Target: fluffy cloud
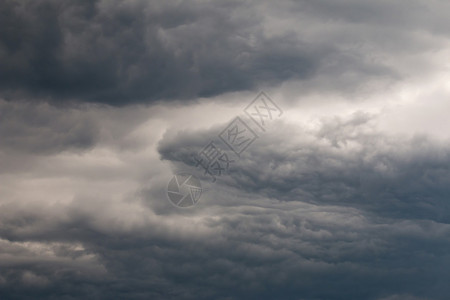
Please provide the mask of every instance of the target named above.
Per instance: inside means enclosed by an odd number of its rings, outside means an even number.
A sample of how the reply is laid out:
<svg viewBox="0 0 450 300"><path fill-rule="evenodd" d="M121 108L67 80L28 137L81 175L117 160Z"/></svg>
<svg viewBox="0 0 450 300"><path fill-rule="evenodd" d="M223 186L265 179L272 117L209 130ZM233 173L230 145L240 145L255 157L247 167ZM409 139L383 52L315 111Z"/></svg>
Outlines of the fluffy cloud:
<svg viewBox="0 0 450 300"><path fill-rule="evenodd" d="M450 147L448 135L448 72L442 62L448 55L448 4L441 1L378 2L345 0L333 1L174 1L102 1L71 3L64 1L7 1L0 3L0 203L0 299L301 299L434 300L447 299L450 260L448 253L449 243ZM231 151L227 152L234 160L229 170L213 184L191 158L210 141L248 104L258 88L265 88L285 113L238 158ZM202 179L203 193L199 203L192 209L176 209L166 198L167 183L176 171L189 171Z"/></svg>
<svg viewBox="0 0 450 300"><path fill-rule="evenodd" d="M319 56L295 38L285 35L269 37L263 33L261 16L250 13L252 8L245 4L234 1L221 4L195 1L168 3L141 1L110 2L104 1L76 3L53 1L7 1L2 4L3 15L1 65L3 76L0 81L3 92L12 97L23 92L45 96L101 102L113 104L175 98L191 98L199 96L213 96L224 92L256 88L260 84L278 83L286 79L309 77L316 67Z"/></svg>
<svg viewBox="0 0 450 300"><path fill-rule="evenodd" d="M427 137L408 138L377 130L378 116L362 113L324 119L316 129L311 130L297 124L277 122L214 185L203 177L205 190L200 202L194 209L176 210L165 198L165 186L171 175L171 169L181 167L198 173L187 154L197 151L227 123L216 124L209 129L177 129L169 127L180 113L207 114L209 107L198 108L101 108L81 109L51 108L61 119L70 121L70 116L92 117L98 127L95 144L83 149L70 147L53 151L8 153L8 157L30 157L34 163L2 175L2 181L9 184L1 189L0 233L2 237L2 285L5 298L21 298L29 294L44 299L70 294L72 298L81 298L93 293L98 298L118 297L168 299L218 298L283 299L388 299L402 297L414 299L444 299L448 260L446 252L450 230L445 199L448 187L448 170L444 167L450 147L447 143ZM126 119L134 115L133 125L113 126L115 120ZM162 126L162 117L174 120Z"/></svg>
<svg viewBox="0 0 450 300"><path fill-rule="evenodd" d="M275 4L267 1L228 1L219 3L210 1L178 1L169 3L154 1L96 1L75 3L67 1L9 1L2 1L0 9L2 23L0 35L0 90L9 100L24 97L51 99L55 102L76 100L121 105L133 102L152 102L156 100L181 99L216 96L228 92L254 90L292 82L305 93L315 93L318 89L335 93L353 94L357 91L372 92L374 88L385 88L396 81L413 76L423 76L442 63L431 60L428 52L443 50L448 42L445 37L448 20L443 12L447 10L447 4L441 1L427 2L420 1L392 3L385 1L374 3L367 1L282 1Z"/></svg>

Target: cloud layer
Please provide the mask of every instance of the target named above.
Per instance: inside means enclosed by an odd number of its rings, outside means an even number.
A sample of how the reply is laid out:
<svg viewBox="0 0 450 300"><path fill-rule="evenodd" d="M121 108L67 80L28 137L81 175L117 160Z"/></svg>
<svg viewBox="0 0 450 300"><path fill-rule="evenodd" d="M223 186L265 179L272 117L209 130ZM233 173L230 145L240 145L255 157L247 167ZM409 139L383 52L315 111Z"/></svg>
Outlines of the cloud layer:
<svg viewBox="0 0 450 300"><path fill-rule="evenodd" d="M60 101L83 101L107 103L114 105L216 96L228 92L252 90L276 86L292 81L298 81L303 93L320 90L350 94L357 89L372 92L373 87L383 88L402 78L427 73L437 62L430 60L429 51L439 51L446 42L445 36L448 32L447 4L440 1L428 2L420 1L392 3L387 1L373 3L369 1L282 1L276 4L268 1L227 1L219 3L210 1L177 1L168 3L159 1L86 1L79 2L43 0L39 1L9 1L2 1L0 9L2 23L0 35L0 90L9 99L27 97Z"/></svg>
<svg viewBox="0 0 450 300"><path fill-rule="evenodd" d="M450 89L447 63L449 26L448 3L441 1L264 1L80 1L4 1L0 2L0 237L0 299L168 299L443 300L448 298L450 219L450 140L447 130ZM234 161L227 172L213 184L191 157L211 141L227 149L217 136L236 115L244 118L242 110L255 96L263 88L285 112L264 132L255 127L259 137L240 157L225 149ZM190 209L177 209L167 201L166 184L179 170L195 174L202 180L203 194L198 204Z"/></svg>

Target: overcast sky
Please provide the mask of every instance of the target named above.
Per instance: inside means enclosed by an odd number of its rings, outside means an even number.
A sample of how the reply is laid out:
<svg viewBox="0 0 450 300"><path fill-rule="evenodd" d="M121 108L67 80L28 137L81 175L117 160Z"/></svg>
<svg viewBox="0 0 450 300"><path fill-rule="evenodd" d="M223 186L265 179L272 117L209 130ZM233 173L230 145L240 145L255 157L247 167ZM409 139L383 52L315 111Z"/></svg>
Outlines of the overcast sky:
<svg viewBox="0 0 450 300"><path fill-rule="evenodd" d="M0 299L152 299L433 300L447 300L450 290L450 53L450 2L443 0L287 0L179 1L117 0L81 1L56 0L1 0L0 5ZM174 174L187 172L200 178L203 192L196 206L180 209L169 202L166 188ZM228 169L214 183L192 159L212 140L232 159ZM238 115L258 137L238 157L218 136ZM281 110L262 131L243 111L263 90Z"/></svg>

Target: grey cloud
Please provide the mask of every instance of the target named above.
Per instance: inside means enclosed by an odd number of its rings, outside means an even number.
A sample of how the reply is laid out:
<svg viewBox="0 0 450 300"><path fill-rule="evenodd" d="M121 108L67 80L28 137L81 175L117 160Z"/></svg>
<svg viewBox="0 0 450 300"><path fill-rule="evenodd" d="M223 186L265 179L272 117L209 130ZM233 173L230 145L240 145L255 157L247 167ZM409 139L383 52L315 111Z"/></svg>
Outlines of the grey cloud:
<svg viewBox="0 0 450 300"><path fill-rule="evenodd" d="M394 138L371 129L370 124L376 116L357 114L346 118L324 120L321 129L312 132L279 123L259 139L232 168L229 174L205 190L200 203L192 210L175 210L164 197L165 181L159 174L151 179L151 184L141 190L115 180L105 189L101 176L88 177L91 188L81 185L75 188L73 198L46 202L2 200L0 207L1 265L1 295L8 299L25 299L31 295L37 299L78 299L93 298L164 299L363 299L374 300L405 297L439 300L447 297L448 258L447 253L450 230L440 194L441 189L445 189L445 181L435 181L430 189L427 179L416 174L431 174L445 157L447 146L434 142ZM220 124L204 131L172 130L163 135L158 149L163 159L192 168L188 153L200 148L222 128ZM431 205L417 210L425 201L411 197L413 187L437 200ZM141 170L152 169L152 174L161 173L156 158L144 164L136 161L134 167ZM379 182L392 186L392 194L400 197L384 199L383 189L370 189ZM117 185L129 196L117 196L110 188ZM104 143L123 159L128 153ZM39 179L45 170L35 170L27 176ZM85 172L104 172L94 165ZM118 127L119 136L133 130ZM407 173L415 180L413 185L406 180ZM361 184L359 176L366 176L365 186ZM440 218L434 213L442 208L443 213Z"/></svg>
<svg viewBox="0 0 450 300"><path fill-rule="evenodd" d="M284 201L305 201L318 204L349 205L394 218L411 218L426 219L447 223L450 219L447 200L449 194L450 170L448 164L450 160L450 144L436 141L426 136L417 136L411 138L385 135L372 129L370 123L373 117L365 114L356 114L347 120L338 118L324 121L320 130L312 133L280 123L278 128L260 139L247 150L242 157L232 164L228 173L221 182L226 185L267 196ZM214 133L219 131L215 129L207 132L179 133L182 138L176 135L168 136L160 142L160 151L162 158L190 167L201 176L201 167L196 168L192 155L198 153L207 143L206 139L200 141L198 137L207 137L214 138ZM230 150L229 157L237 158Z"/></svg>
<svg viewBox="0 0 450 300"><path fill-rule="evenodd" d="M28 286L26 292L35 293L42 298L54 298L69 292L74 299L85 297L92 289L99 299L122 296L133 299L153 298L158 299L274 299L376 299L395 294L408 294L429 299L445 299L445 294L441 294L437 285L444 280L434 266L447 255L439 250L448 247L448 225L426 222L406 221L382 222L356 209L301 204L273 204L262 209L246 205L248 200L243 195L241 205L230 207L216 207L212 211L206 208L187 217L173 212L163 215L155 215L148 211L146 220L131 227L116 220L136 219L139 207L128 210L128 216L119 216L114 212L116 206L130 208L129 204L116 202L99 212L97 204L84 205L82 221L74 213L66 213L67 218L52 221L52 226L42 227L38 218L30 223L30 228L41 228L28 232L26 237L18 233L26 224L14 224L18 231L9 234L9 240L44 240L54 243L64 238L64 243L82 243L85 250L77 254L73 247L61 246L64 250L54 250L61 258L78 257L91 253L95 254L108 276L97 279L95 271L84 270L80 266L75 274L55 272L61 263L46 264L44 269L38 267L37 263L28 264L27 269L37 277L49 278L50 287ZM25 208L14 214L16 219L26 212L36 216L36 211ZM47 217L62 214L49 207L45 207ZM8 288L6 295L24 295ZM261 204L268 204L266 199L260 198ZM3 219L3 229L10 221ZM20 273L15 263L12 271ZM421 271L415 269L413 265L421 265ZM422 257L423 250L431 256ZM227 198L225 194L217 196ZM14 280L7 276L6 280Z"/></svg>
<svg viewBox="0 0 450 300"><path fill-rule="evenodd" d="M60 103L63 98L117 104L175 98L179 99L212 96L226 92L253 89L262 84L277 84L287 79L311 77L319 61L319 52L298 39L293 35L284 34L268 38L262 31L261 16L252 12L252 6L244 3L232 1L219 4L207 2L189 1L175 4L140 1L109 2L105 1L71 3L67 1L47 1L2 2L3 23L1 35L0 66L3 70L0 85L3 95L7 98L14 98L18 95L37 97L49 97Z"/></svg>
<svg viewBox="0 0 450 300"><path fill-rule="evenodd" d="M8 0L1 4L2 23L0 35L0 94L7 99L27 98L66 103L84 101L121 105L128 103L191 99L216 96L228 92L253 90L277 86L294 80L302 93L335 92L351 95L371 91L374 86L384 88L411 76L421 76L437 67L430 59L429 51L443 50L446 42L447 21L442 12L447 8L444 2L427 3L420 1L409 3L342 1L302 1L298 2L284 1L275 4L263 1L228 1L219 3L206 1L185 1L177 3L159 3L155 1L97 1L77 2L44 0L15 2ZM407 64L412 57L422 66L416 70Z"/></svg>
<svg viewBox="0 0 450 300"><path fill-rule="evenodd" d="M0 134L2 138L0 149L9 153L48 154L52 154L67 150L84 150L93 147L97 141L99 132L99 127L94 118L81 109L61 108L54 107L45 103L35 105L25 102L21 102L9 103L4 101L0 101Z"/></svg>
<svg viewBox="0 0 450 300"><path fill-rule="evenodd" d="M448 3L444 1L438 1L432 2L416 0L412 1L379 1L375 2L363 0L364 1L350 0L329 1L323 0L313 2L300 0L291 2L295 4L291 8L295 7L297 12L303 10L324 19L340 22L348 22L354 24L361 24L374 25L375 27L388 29L391 28L396 31L401 30L410 30L419 29L441 34L448 33L450 23L445 18L442 10L448 8Z"/></svg>
<svg viewBox="0 0 450 300"><path fill-rule="evenodd" d="M203 128L185 113L195 111L203 123L220 115L207 97L280 85L286 102L309 93L333 97L316 97L318 102L341 98L342 94L361 96L364 89L376 98L384 87L409 77L423 78L436 70L439 56L447 42L448 20L444 1L291 1L92 1L1 1L0 7L0 299L163 299L444 300L448 298L450 220L448 200L450 193L450 143L426 135L406 136L377 130L378 116L365 113L323 119L315 130L277 121L238 160L231 151L226 152L237 161L213 185L191 158L220 132L225 123ZM174 170L189 170L201 177L204 190L199 204L192 209L177 210L167 201L165 190ZM196 99L178 106L164 101ZM239 102L240 93L232 94L228 99ZM413 108L412 121L423 112Z"/></svg>
<svg viewBox="0 0 450 300"><path fill-rule="evenodd" d="M1 250L1 266L2 270L0 279L0 295L6 299L21 299L25 298L50 299L61 297L70 290L72 295L81 294L80 287L84 294L89 291L93 292L93 284L103 284L106 273L103 267L91 253L78 244L30 242L23 243L4 240L0 240ZM68 285L66 281L70 278L73 284Z"/></svg>

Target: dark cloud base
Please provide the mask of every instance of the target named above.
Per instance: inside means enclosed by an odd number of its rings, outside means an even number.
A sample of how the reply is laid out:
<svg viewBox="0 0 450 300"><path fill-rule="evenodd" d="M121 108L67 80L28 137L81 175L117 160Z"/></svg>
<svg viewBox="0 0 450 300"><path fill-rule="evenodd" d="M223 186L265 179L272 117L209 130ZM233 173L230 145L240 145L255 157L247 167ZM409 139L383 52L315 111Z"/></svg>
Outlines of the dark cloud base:
<svg viewBox="0 0 450 300"><path fill-rule="evenodd" d="M258 16L245 13L250 10L245 3L230 1L219 3L191 1L172 3L149 1L83 1L75 3L71 1L20 1L7 0L0 3L0 70L0 92L6 99L27 98L44 98L57 102L88 101L120 105L136 102L152 102L156 100L185 99L215 96L226 92L255 89L262 85L279 84L288 78L309 78L317 67L319 53L292 36L286 35L271 37L264 36Z"/></svg>
<svg viewBox="0 0 450 300"><path fill-rule="evenodd" d="M446 299L445 277L449 275L446 268L436 266L443 264L448 265L448 254L437 249L448 248L448 239L434 245L429 233L443 230L442 225L409 221L379 223L353 209L341 209L330 207L289 207L290 212L283 205L264 209L237 206L221 211L222 217L207 217L204 224L210 232L206 235L190 234L182 230L174 236L167 227L157 234L150 226L124 234L109 235L95 226L95 214L83 216L83 220L52 224L68 234L69 240L81 238L86 249L77 254L66 251L57 253L62 257L75 257L94 252L108 272L104 274L96 272L94 263L91 270L86 264L63 263L60 258L44 263L31 260L13 268L2 267L2 279L7 285L1 292L6 299L82 299L87 297L98 299L122 298L133 299L363 299L383 299L393 295L413 295L419 299ZM40 223L30 222L34 230L23 237L19 231L9 236L15 239L36 239L51 241L59 238L40 228ZM24 269L48 281L41 283L35 278L24 280ZM444 232L440 237L448 236L448 228ZM191 226L188 221L184 226Z"/></svg>
<svg viewBox="0 0 450 300"><path fill-rule="evenodd" d="M0 296L4 299L231 299L332 299L402 300L447 299L449 231L446 201L448 172L445 168L450 146L424 137L406 138L393 137L370 129L371 115L356 114L346 118L336 118L326 121L315 132L279 122L250 148L225 176L212 186L205 181L204 195L194 210L177 210L165 199L165 180L141 190L128 199L114 200L93 195L76 197L69 203L30 203L3 199L0 208ZM205 131L170 131L160 139L158 149L163 159L192 169L188 154L196 151L218 132L214 127ZM77 111L65 110L53 131L79 117ZM19 143L15 148L22 149L21 156L30 151L36 155L48 156L55 153L49 149L41 152L28 148L29 143ZM80 151L69 141L56 146L59 151ZM45 105L41 105L37 116L56 113ZM27 112L27 108L6 105L19 116ZM119 141L136 127L132 126L118 134Z"/></svg>
<svg viewBox="0 0 450 300"><path fill-rule="evenodd" d="M438 222L450 223L449 207L450 185L450 145L425 136L403 137L385 135L381 133L368 130L371 116L363 114L356 114L346 120L338 119L323 124L321 129L313 133L281 124L278 128L257 141L232 167L222 182L234 188L284 201L304 201L315 204L319 204L351 206L376 213L381 216L393 218L403 218L426 219ZM194 154L199 152L210 140L214 140L217 130L214 128L208 131L200 132L181 131L174 134L168 134L160 141L159 150L162 159L169 160L176 164L188 166L202 176L201 168L195 168ZM227 156L235 157L230 150Z"/></svg>
<svg viewBox="0 0 450 300"><path fill-rule="evenodd" d="M362 1L358 0L314 1L147 1L141 0L111 1L3 0L0 9L0 299L155 299L448 300L450 212L450 143L423 135L400 135L375 130L376 117L363 113L323 120L315 130L280 122L254 143L219 181L212 186L195 166L192 157L223 128L223 123L208 130L180 130L180 111L191 108L193 101L230 92L282 87L278 92L288 104L312 95L318 102L365 99L362 89L376 97L394 83L411 78L424 78L440 69L448 42L448 5L443 1ZM170 169L194 170L204 181L205 189L199 204L190 210L177 210L164 198ZM168 101L181 101L183 106L169 106ZM217 111L208 116L213 124ZM211 99L202 99L209 106Z"/></svg>

